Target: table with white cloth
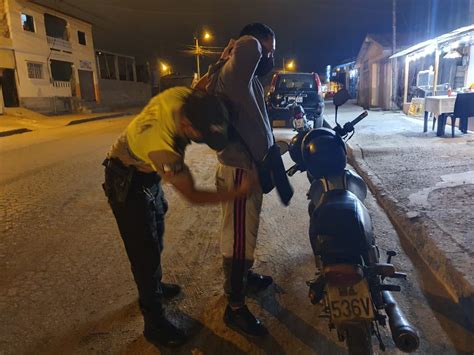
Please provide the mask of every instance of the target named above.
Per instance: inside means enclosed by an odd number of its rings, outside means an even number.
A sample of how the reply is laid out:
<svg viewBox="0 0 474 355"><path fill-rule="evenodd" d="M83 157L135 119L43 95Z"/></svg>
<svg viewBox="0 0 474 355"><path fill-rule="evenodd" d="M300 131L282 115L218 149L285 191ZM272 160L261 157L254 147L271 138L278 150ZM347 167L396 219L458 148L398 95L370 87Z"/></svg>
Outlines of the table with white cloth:
<svg viewBox="0 0 474 355"><path fill-rule="evenodd" d="M454 108L456 97L444 96L431 96L425 98L424 128L423 132L427 132L428 124L428 119L429 113L432 113L434 117L433 120L433 130L436 119L438 117L438 127L440 127L439 122L440 118L443 119L446 114L454 112ZM440 132L437 132L438 136Z"/></svg>

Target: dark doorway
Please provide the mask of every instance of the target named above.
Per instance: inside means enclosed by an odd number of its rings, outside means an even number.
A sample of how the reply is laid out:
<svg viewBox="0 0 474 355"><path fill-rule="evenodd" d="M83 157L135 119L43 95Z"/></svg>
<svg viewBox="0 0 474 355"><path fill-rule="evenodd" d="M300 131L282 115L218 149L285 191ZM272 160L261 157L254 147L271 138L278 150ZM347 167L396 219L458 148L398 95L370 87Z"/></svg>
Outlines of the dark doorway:
<svg viewBox="0 0 474 355"><path fill-rule="evenodd" d="M5 107L18 107L19 105L18 95L17 93L15 77L15 71L12 69L3 69L3 76L0 77L1 81L2 90L4 103Z"/></svg>
<svg viewBox="0 0 474 355"><path fill-rule="evenodd" d="M93 79L93 71L78 70L79 76L80 92L82 100L87 101L96 101L95 94L94 84Z"/></svg>

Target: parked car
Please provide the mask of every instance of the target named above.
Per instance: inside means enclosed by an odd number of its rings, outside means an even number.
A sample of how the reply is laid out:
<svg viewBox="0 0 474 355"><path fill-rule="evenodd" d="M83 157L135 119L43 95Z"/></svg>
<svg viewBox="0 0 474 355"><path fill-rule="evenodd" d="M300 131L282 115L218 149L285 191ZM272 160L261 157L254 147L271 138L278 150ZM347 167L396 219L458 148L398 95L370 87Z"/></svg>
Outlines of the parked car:
<svg viewBox="0 0 474 355"><path fill-rule="evenodd" d="M267 107L270 119L273 127L292 127L289 106L295 103L303 106L309 120L313 119L319 112L318 107L321 101L321 83L318 74L314 73L284 72L278 72L274 74L267 97Z"/></svg>

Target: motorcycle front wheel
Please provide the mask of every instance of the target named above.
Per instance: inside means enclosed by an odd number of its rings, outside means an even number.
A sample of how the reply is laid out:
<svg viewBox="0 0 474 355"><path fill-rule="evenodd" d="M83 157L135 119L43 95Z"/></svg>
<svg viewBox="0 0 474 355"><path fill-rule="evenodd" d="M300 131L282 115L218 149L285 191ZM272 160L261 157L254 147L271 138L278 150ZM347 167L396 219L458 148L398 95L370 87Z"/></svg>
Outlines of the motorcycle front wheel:
<svg viewBox="0 0 474 355"><path fill-rule="evenodd" d="M345 333L346 343L350 355L373 355L372 336L371 325L366 323L361 323L357 324L349 325L345 327Z"/></svg>

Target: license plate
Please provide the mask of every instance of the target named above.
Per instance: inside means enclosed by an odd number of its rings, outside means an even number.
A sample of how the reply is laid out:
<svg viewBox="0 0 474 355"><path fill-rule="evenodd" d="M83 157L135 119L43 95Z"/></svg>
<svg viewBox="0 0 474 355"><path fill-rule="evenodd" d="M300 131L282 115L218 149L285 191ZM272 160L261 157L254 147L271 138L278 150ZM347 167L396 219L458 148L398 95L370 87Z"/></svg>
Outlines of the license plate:
<svg viewBox="0 0 474 355"><path fill-rule="evenodd" d="M287 96L287 102L289 103L291 101L295 101L296 99L296 97L294 96Z"/></svg>
<svg viewBox="0 0 474 355"><path fill-rule="evenodd" d="M367 281L364 279L355 285L350 287L340 287L328 286L327 289L328 305L331 315L331 320L335 322L362 319L374 319L373 308Z"/></svg>
<svg viewBox="0 0 474 355"><path fill-rule="evenodd" d="M302 103L303 101L303 97L296 97L296 103Z"/></svg>

